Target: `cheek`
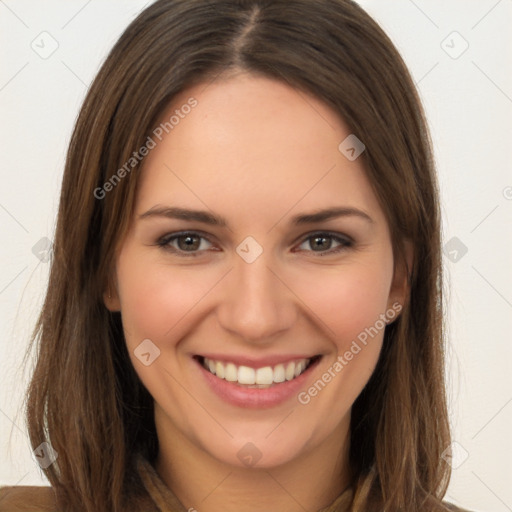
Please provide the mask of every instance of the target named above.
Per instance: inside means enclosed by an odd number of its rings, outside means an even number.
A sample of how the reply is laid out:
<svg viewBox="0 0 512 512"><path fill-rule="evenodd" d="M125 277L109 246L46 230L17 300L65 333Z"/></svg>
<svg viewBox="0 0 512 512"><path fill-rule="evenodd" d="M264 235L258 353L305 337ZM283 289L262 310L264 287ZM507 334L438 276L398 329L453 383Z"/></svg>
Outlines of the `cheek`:
<svg viewBox="0 0 512 512"><path fill-rule="evenodd" d="M380 317L386 311L390 288L392 275L391 265L387 258L383 258L379 261L354 263L349 265L334 267L321 272L296 274L294 281L297 294L308 307L313 322L324 327L326 336L334 340L340 352L345 350L352 340L367 328L373 326Z"/></svg>
<svg viewBox="0 0 512 512"><path fill-rule="evenodd" d="M214 276L206 274L197 269L173 266L152 262L143 258L132 258L126 250L126 256L119 258L117 269L123 324L127 338L127 343L131 346L138 343L143 339L148 338L152 340L158 345L165 340L168 345L170 333L179 331L181 325L186 323L186 317L208 292L215 282Z"/></svg>
<svg viewBox="0 0 512 512"><path fill-rule="evenodd" d="M381 351L386 324L382 318L386 311L392 276L392 261L384 257L379 261L375 260L370 264L353 264L337 268L328 275L315 274L315 279L304 279L301 288L302 297L317 317L316 325L322 325L333 349L326 361L318 380L314 382L298 396L299 403L308 406L312 416L323 417L326 431L336 428L341 418L347 413L373 373Z"/></svg>

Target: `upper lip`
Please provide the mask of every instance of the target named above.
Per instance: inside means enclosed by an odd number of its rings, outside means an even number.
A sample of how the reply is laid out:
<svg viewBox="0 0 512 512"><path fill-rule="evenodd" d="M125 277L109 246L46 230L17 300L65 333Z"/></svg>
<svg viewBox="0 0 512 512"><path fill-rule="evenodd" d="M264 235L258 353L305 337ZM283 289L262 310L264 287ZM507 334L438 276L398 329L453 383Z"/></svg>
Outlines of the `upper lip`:
<svg viewBox="0 0 512 512"><path fill-rule="evenodd" d="M311 359L321 354L295 354L277 355L255 358L240 355L220 354L204 353L206 354L199 354L195 357L205 358L226 363L230 362L238 366L245 366L256 369L268 366L273 366L303 359Z"/></svg>

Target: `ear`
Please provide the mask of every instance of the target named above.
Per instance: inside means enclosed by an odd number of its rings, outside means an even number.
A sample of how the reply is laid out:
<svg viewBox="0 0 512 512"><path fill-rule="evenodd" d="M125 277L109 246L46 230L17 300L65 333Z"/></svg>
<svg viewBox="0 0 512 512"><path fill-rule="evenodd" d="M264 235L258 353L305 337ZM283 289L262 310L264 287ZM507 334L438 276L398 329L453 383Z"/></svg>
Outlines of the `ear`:
<svg viewBox="0 0 512 512"><path fill-rule="evenodd" d="M414 261L414 250L412 242L409 240L404 240L403 244L404 254L404 258L395 260L395 265L393 278L388 299L388 308L398 302L403 307L408 301L410 290L410 283Z"/></svg>
<svg viewBox="0 0 512 512"><path fill-rule="evenodd" d="M112 312L117 312L121 310L119 296L116 284L108 281L106 289L103 293L103 301L107 309Z"/></svg>

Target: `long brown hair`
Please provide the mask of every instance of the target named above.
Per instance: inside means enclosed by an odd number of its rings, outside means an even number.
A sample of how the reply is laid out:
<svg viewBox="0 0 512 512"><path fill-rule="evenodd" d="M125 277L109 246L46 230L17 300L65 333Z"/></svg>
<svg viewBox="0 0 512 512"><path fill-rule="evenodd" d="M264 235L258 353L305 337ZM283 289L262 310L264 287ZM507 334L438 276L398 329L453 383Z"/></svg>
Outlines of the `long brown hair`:
<svg viewBox="0 0 512 512"><path fill-rule="evenodd" d="M27 420L33 448L46 441L58 452L58 459L44 471L58 495L61 510L120 512L144 492L136 476L135 457L139 454L154 462L158 449L152 399L135 372L127 352L119 313L110 313L102 302L117 250L130 223L140 167L138 163L104 195L97 192L143 146L172 98L189 85L214 80L238 69L273 78L318 97L335 110L367 148L363 155L366 172L388 221L396 261L404 260L404 239L411 241L416 259L409 275L410 295L398 319L386 328L383 347L375 372L352 407L350 456L354 492L353 511L396 511L445 510L442 503L451 471L440 455L450 442L444 380L440 224L438 192L428 131L422 107L409 72L389 38L361 7L349 0L158 0L134 19L113 48L91 86L81 110L71 140L64 173L48 291L32 341L37 343L36 367L27 395Z"/></svg>

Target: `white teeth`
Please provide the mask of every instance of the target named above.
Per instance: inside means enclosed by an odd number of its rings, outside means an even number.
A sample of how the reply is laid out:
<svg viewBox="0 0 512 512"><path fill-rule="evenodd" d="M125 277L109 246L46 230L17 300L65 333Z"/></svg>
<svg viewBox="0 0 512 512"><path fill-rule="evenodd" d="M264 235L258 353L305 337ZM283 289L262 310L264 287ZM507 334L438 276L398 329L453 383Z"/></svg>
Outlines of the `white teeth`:
<svg viewBox="0 0 512 512"><path fill-rule="evenodd" d="M216 375L220 378L224 379L225 377L224 365L220 362L216 362L216 366L215 371L216 369Z"/></svg>
<svg viewBox="0 0 512 512"><path fill-rule="evenodd" d="M295 363L292 362L287 364L285 372L285 377L287 381L291 380L294 378L295 370Z"/></svg>
<svg viewBox="0 0 512 512"><path fill-rule="evenodd" d="M285 371L284 366L283 364L279 364L274 367L273 374L273 381L276 383L280 383L285 381Z"/></svg>
<svg viewBox="0 0 512 512"><path fill-rule="evenodd" d="M294 376L297 377L301 374L305 367L305 365L303 365L303 362L299 362L301 363L296 364L295 369Z"/></svg>
<svg viewBox="0 0 512 512"><path fill-rule="evenodd" d="M273 372L272 367L268 366L266 367L260 368L256 370L256 384L264 384L269 385L273 383Z"/></svg>
<svg viewBox="0 0 512 512"><path fill-rule="evenodd" d="M238 374L236 366L232 363L228 363L225 367L225 379L228 381L234 382L238 380Z"/></svg>
<svg viewBox="0 0 512 512"><path fill-rule="evenodd" d="M237 366L231 362L225 363L204 358L203 366L213 374L222 379L250 387L261 388L269 387L276 383L280 383L294 379L304 372L311 359L303 359L290 362L286 364L279 364L273 367L269 366L256 369L245 366Z"/></svg>
<svg viewBox="0 0 512 512"><path fill-rule="evenodd" d="M238 366L238 382L241 384L255 384L255 370L252 368L244 366L240 366L239 368Z"/></svg>

